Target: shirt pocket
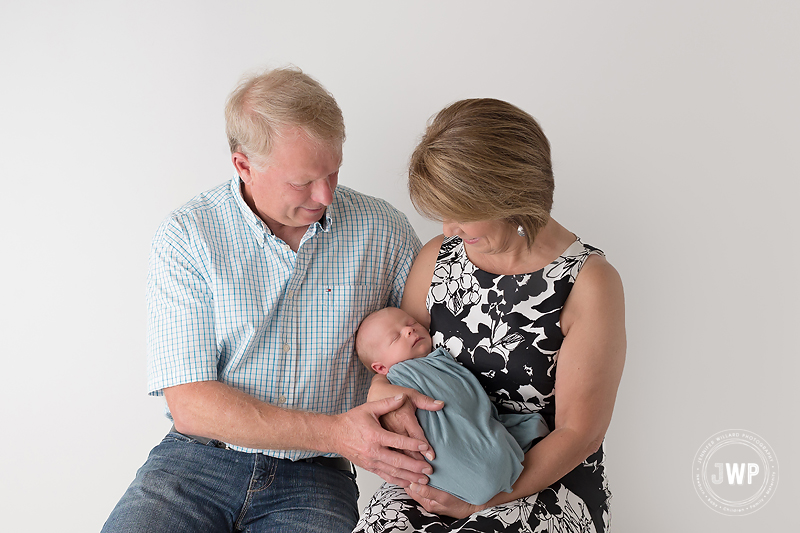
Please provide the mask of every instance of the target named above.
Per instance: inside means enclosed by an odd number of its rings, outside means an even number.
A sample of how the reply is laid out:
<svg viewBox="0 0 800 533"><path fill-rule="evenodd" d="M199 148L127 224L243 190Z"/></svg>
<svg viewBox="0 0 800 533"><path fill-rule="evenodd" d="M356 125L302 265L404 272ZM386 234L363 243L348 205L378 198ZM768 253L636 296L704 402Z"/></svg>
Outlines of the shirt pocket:
<svg viewBox="0 0 800 533"><path fill-rule="evenodd" d="M315 311L319 315L314 323L322 325L328 346L326 351L337 352L344 344L353 342L355 333L361 321L369 314L385 306L388 298L388 291L375 284L361 284L359 285L325 285L314 288ZM352 345L347 352L352 353Z"/></svg>

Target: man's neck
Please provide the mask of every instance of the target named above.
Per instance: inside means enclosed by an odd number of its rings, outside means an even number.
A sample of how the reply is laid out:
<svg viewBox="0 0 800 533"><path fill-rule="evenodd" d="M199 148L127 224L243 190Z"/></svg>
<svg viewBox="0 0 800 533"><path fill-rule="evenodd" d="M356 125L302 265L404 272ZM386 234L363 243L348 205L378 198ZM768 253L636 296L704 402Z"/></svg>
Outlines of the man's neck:
<svg viewBox="0 0 800 533"><path fill-rule="evenodd" d="M293 251L297 252L299 248L301 241L309 226L296 227L279 224L273 221L268 221L264 220L265 223L273 233L277 237L284 241Z"/></svg>
<svg viewBox="0 0 800 533"><path fill-rule="evenodd" d="M299 248L301 241L309 226L308 225L298 227L285 225L278 222L260 212L255 204L255 202L247 186L243 183L240 190L245 202L254 214L265 223L272 233L277 237L283 240L293 251L297 252Z"/></svg>

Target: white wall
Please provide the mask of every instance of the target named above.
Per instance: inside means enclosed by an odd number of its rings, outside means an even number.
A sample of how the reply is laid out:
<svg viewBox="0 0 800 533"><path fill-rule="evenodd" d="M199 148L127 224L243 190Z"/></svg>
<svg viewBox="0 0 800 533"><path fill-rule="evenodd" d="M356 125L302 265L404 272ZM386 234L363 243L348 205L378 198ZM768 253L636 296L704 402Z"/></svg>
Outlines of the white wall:
<svg viewBox="0 0 800 533"><path fill-rule="evenodd" d="M607 443L615 532L797 530L797 396L790 391L798 375L798 187L800 4L792 0L569 1L221 2L31 1L0 5L0 213L4 304L0 312L5 372L0 419L5 450L0 485L1 530L97 531L139 466L170 425L161 417L161 401L145 396L145 278L149 240L167 211L231 176L222 118L223 101L244 71L293 63L319 79L335 94L345 114L348 132L341 183L390 200L409 215L423 240L437 234L437 226L416 216L407 199L403 177L407 158L428 118L445 104L464 97L497 97L518 104L540 120L553 145L557 186L554 216L586 241L604 249L625 280L628 310L629 357ZM731 518L714 513L694 494L690 473L693 455L708 436L731 427L758 432L774 449L780 462L780 483L773 501L753 515ZM363 492L373 489L375 480L364 476Z"/></svg>

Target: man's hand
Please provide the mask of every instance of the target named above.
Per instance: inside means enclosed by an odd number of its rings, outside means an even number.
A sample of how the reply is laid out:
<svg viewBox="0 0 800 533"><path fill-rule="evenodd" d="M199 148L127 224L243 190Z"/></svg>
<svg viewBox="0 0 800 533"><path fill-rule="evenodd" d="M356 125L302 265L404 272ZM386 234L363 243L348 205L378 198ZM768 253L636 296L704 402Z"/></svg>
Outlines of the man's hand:
<svg viewBox="0 0 800 533"><path fill-rule="evenodd" d="M368 399L375 400L402 395L406 398L401 407L383 415L380 419L382 426L391 432L421 440L429 445L422 429L419 424L416 415L416 409L422 409L432 411L438 410L445 406L443 402L431 398L413 389L392 385L384 375L377 374L373 377ZM422 460L422 455L416 451L405 451L406 454L416 459ZM434 460L435 452L431 449L424 454L428 460Z"/></svg>
<svg viewBox="0 0 800 533"><path fill-rule="evenodd" d="M393 397L367 403L335 417L331 433L322 437L328 441L327 448L345 457L358 466L379 476L389 482L407 488L411 483L424 484L428 482L427 475L433 472L431 466L422 459L412 457L400 452L414 452L431 455L432 451L426 440L388 431L382 427L379 421L380 417L401 407L406 401L406 395L398 395ZM441 408L441 404L434 405L432 399L426 404L432 410ZM411 430L415 435L422 435L422 430Z"/></svg>
<svg viewBox="0 0 800 533"><path fill-rule="evenodd" d="M406 389L407 393L400 407L380 417L380 422L384 428L399 435L406 436L422 441L429 445L416 416L416 409L423 409L432 411L441 409L444 404L440 401L436 401L412 389ZM423 453L416 451L407 451L406 454L414 458L422 460L424 455L431 462L435 457L434 449L430 448Z"/></svg>

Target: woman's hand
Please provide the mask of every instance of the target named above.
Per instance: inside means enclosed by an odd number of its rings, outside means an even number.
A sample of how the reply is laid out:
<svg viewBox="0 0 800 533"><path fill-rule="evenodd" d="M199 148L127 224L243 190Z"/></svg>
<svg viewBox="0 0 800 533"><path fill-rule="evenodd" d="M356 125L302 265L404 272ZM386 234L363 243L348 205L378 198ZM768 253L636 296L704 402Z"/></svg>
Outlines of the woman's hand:
<svg viewBox="0 0 800 533"><path fill-rule="evenodd" d="M428 512L436 514L448 516L459 519L467 517L474 513L483 510L489 506L485 504L480 506L471 504L460 499L448 493L429 486L412 483L409 487L405 488L406 493Z"/></svg>

